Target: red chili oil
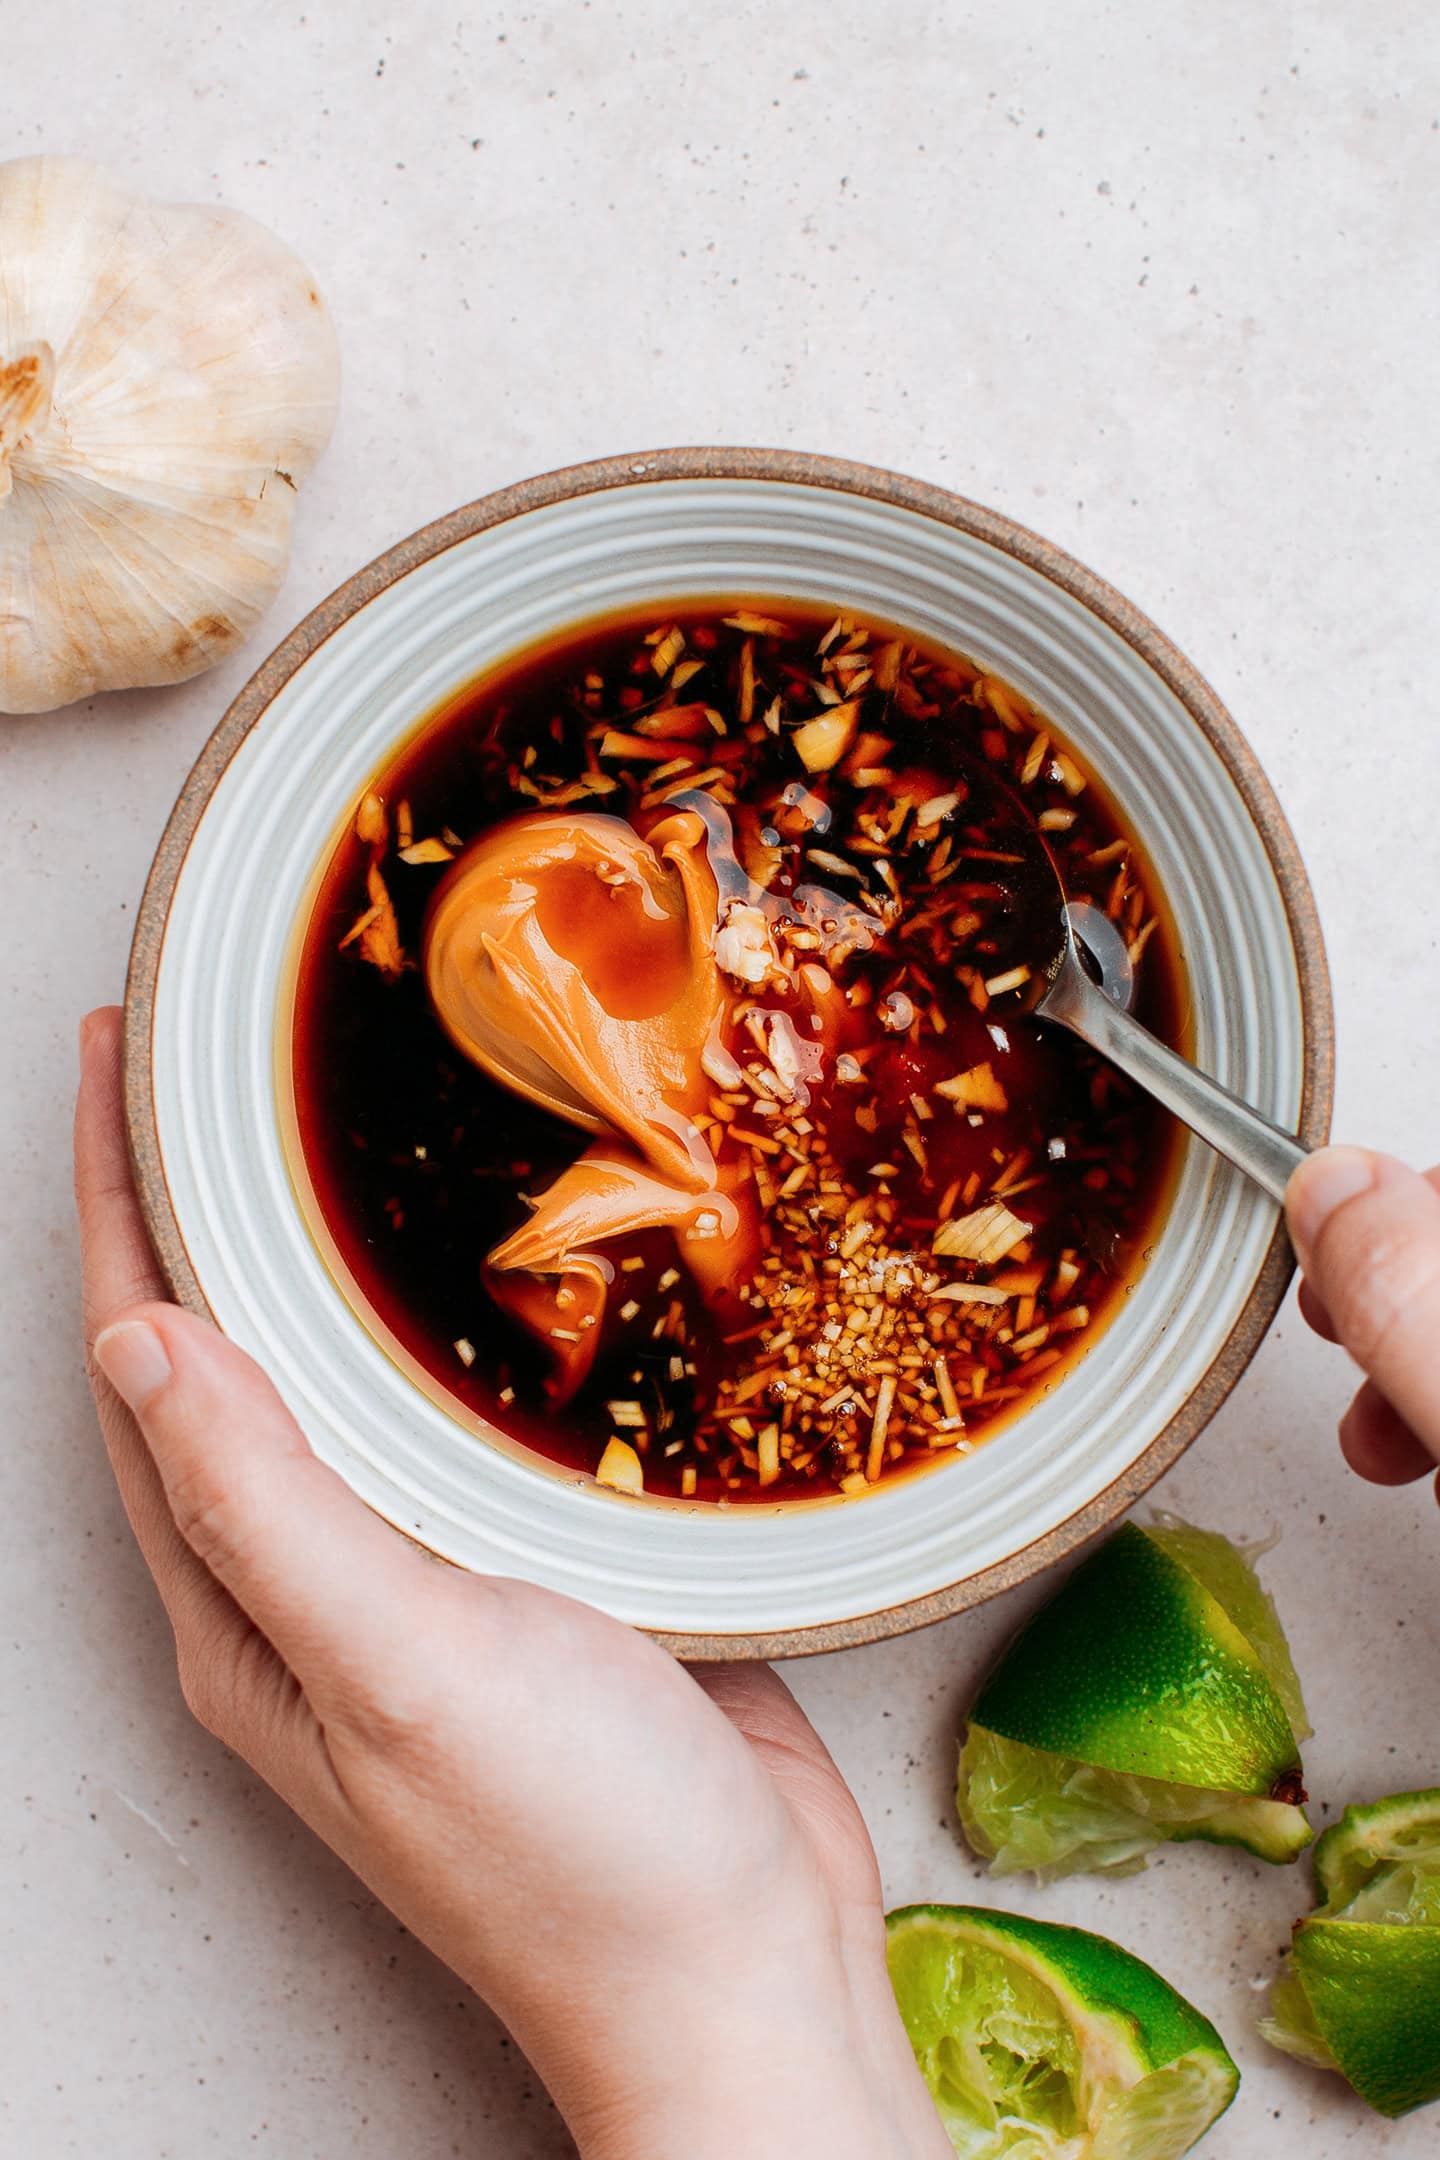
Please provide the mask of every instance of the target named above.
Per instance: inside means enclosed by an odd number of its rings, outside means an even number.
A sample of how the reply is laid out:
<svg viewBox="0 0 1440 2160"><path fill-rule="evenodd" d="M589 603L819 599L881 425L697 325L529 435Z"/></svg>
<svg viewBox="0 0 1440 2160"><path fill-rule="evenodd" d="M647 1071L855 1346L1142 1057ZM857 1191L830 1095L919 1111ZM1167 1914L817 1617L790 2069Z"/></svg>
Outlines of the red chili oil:
<svg viewBox="0 0 1440 2160"><path fill-rule="evenodd" d="M1170 1118L1070 1035L1027 1016L1005 978L1044 958L1050 926L1014 858L1015 799L1043 830L1071 896L1104 908L1135 954L1138 1016L1166 1041L1182 1041L1183 975L1154 876L1108 800L1040 713L978 664L884 625L775 600L712 600L588 624L500 666L437 712L371 782L388 836L380 849L349 827L325 868L299 956L291 1044L295 1119L308 1199L330 1239L340 1283L452 1402L567 1471L593 1473L612 1436L639 1447L646 1494L708 1502L780 1501L850 1492L968 1450L1061 1376L1101 1333L1155 1237L1176 1150ZM545 1352L491 1297L483 1262L590 1138L494 1082L456 1051L431 1009L419 960L426 909L453 853L499 821L553 803L630 817L642 830L696 778L726 806L748 861L781 897L806 880L874 913L876 944L847 958L842 978L863 1019L860 1079L831 1070L806 1107L804 1136L743 1090L711 1132L745 1131L774 1237L768 1274L723 1321L706 1307L668 1231L615 1240L615 1276L594 1371L571 1403L552 1406ZM975 1308L881 1288L872 1306L886 1335L843 1402L816 1380L871 1295L848 1247L855 1206L883 1208L872 1247L991 1296ZM996 1266L930 1256L938 1225L1000 1202L1028 1233ZM796 752L801 728L839 708L853 732L845 758L816 772ZM382 968L359 924L374 907L376 866L403 963ZM648 760L602 746L646 733L690 760ZM787 1298L806 1312L799 1345L784 1342ZM945 1324L933 1343L922 1310ZM1008 790L988 796L986 769Z"/></svg>

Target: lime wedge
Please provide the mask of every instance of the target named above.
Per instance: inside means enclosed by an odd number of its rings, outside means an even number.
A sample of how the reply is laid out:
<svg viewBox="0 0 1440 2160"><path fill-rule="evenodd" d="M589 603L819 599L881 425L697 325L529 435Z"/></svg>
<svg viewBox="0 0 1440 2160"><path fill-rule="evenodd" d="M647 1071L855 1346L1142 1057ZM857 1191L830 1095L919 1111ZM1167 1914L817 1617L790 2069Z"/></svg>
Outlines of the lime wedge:
<svg viewBox="0 0 1440 2160"><path fill-rule="evenodd" d="M1440 2098L1440 1787L1349 1808L1316 1847L1315 1872L1323 1903L1298 1925L1260 2030L1273 2045L1318 2067L1339 2071L1374 2109L1391 2118Z"/></svg>
<svg viewBox="0 0 1440 2160"><path fill-rule="evenodd" d="M1146 1964L1104 1938L1079 1930L979 1908L924 1906L903 1909L888 1916L888 1956L893 1987L916 2057L956 2152L966 2160L1179 2160L1229 2104L1239 2076L1214 2027Z"/></svg>
<svg viewBox="0 0 1440 2160"><path fill-rule="evenodd" d="M1221 1536L1166 1517L1149 1529L1128 1524L1077 1569L1003 1654L974 1704L959 1765L957 1808L969 1843L999 1873L1026 1869L1049 1879L1077 1871L1131 1872L1162 1842L1195 1839L1240 1845L1268 1861L1291 1861L1310 1841L1296 1732L1309 1733L1301 1693L1278 1618L1246 1552Z"/></svg>

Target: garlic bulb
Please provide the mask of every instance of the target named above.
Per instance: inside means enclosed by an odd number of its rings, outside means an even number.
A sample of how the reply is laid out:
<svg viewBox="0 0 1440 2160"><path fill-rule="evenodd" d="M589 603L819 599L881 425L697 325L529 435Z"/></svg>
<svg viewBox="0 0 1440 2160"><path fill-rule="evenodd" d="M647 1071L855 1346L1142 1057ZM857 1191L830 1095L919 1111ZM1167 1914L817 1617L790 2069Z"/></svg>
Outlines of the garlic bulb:
<svg viewBox="0 0 1440 2160"><path fill-rule="evenodd" d="M245 215L219 208L154 203L126 194L87 160L38 156L0 164L0 712L43 712L103 689L170 683L196 674L225 656L249 631L279 586L287 565L295 492L330 437L338 398L338 351L328 312L306 270L281 242Z"/></svg>

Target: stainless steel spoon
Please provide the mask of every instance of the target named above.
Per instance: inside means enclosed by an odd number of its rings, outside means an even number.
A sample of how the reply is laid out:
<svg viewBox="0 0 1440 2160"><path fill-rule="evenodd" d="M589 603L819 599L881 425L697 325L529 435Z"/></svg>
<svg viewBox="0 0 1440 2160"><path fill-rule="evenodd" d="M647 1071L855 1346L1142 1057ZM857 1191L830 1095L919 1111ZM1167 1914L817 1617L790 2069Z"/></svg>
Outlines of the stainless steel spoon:
<svg viewBox="0 0 1440 2160"><path fill-rule="evenodd" d="M1128 1012L1135 984L1125 941L1103 911L1087 903L1068 905L1058 866L1027 805L993 770L961 752L969 783L968 800L997 834L1019 874L1012 873L1014 898L1026 944L1048 955L1033 971L1023 1010L1070 1030L1166 1107L1277 1202L1282 1200L1288 1180L1308 1152L1293 1135L1275 1126L1250 1105L1160 1042Z"/></svg>
<svg viewBox="0 0 1440 2160"><path fill-rule="evenodd" d="M1039 833L1029 827L1027 864L1040 884L1043 856L1046 908L1060 931L1055 949L1037 975L1039 986L1028 1007L1035 1017L1064 1026L1126 1074L1277 1201L1282 1200L1288 1180L1308 1152L1293 1135L1278 1128L1247 1103L1162 1043L1126 1010L1133 994L1133 975L1124 941L1103 912L1087 904L1068 905L1055 862ZM1006 842L1014 848L1019 836L1012 827ZM1096 968L1093 975L1081 953L1082 946Z"/></svg>

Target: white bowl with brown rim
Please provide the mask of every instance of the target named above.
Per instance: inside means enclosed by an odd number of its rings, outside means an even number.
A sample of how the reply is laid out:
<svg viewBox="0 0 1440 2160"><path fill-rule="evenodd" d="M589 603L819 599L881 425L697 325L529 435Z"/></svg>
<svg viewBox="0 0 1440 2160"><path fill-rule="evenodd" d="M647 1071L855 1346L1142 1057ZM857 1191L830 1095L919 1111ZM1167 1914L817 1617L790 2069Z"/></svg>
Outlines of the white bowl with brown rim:
<svg viewBox="0 0 1440 2160"><path fill-rule="evenodd" d="M163 836L140 909L127 994L126 1093L133 1152L149 1228L175 1296L216 1321L266 1367L318 1451L375 1510L441 1558L477 1571L524 1575L652 1630L690 1657L789 1655L876 1639L963 1609L1027 1578L1114 1521L1178 1458L1238 1380L1282 1300L1292 1263L1275 1207L1196 1141L1188 1143L1149 1260L1096 1345L1058 1384L967 1457L846 1502L721 1509L632 1500L476 1433L421 1388L363 1321L308 1230L284 1144L293 953L322 862L367 781L425 716L509 656L579 622L655 604L739 591L852 609L973 655L1032 699L1086 762L1147 854L1173 918L1191 999L1194 1052L1204 1068L1313 1145L1328 1130L1333 1062L1328 984L1315 906L1292 838L1257 761L1212 691L1146 618L1074 561L1004 518L942 491L873 469L783 452L666 451L574 468L489 496L411 537L355 577L286 638L234 702L195 766Z"/></svg>

